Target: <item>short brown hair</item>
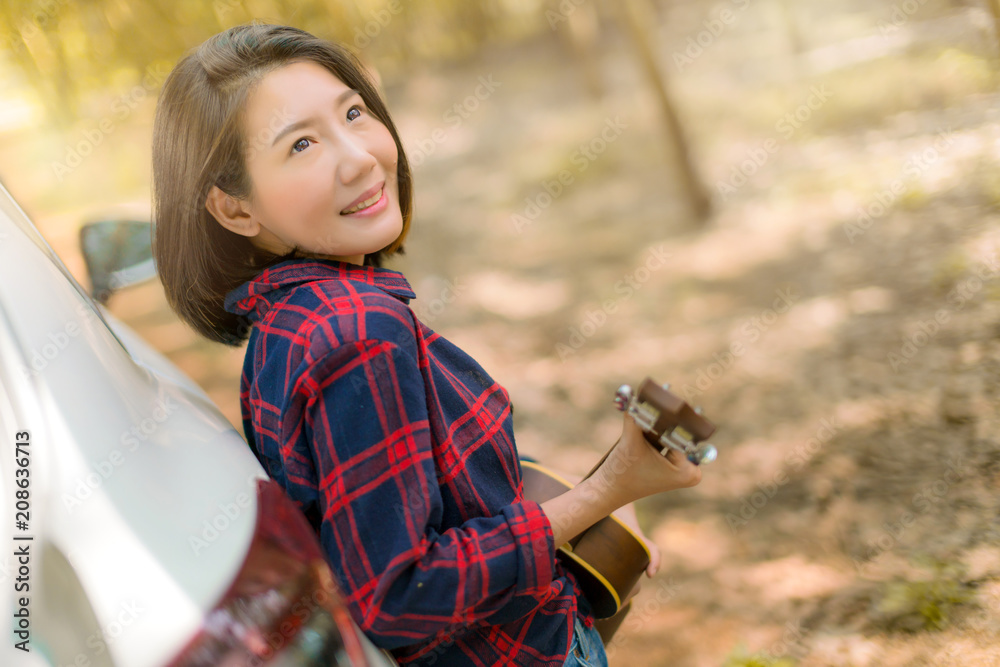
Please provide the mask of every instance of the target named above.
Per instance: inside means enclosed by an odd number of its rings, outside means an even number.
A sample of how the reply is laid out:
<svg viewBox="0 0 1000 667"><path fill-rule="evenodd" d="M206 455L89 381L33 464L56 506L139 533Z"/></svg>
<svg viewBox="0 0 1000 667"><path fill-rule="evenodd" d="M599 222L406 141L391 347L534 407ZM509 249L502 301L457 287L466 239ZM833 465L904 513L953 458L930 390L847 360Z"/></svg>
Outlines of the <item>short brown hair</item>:
<svg viewBox="0 0 1000 667"><path fill-rule="evenodd" d="M157 268L170 306L184 320L209 339L236 347L250 335L249 319L227 312L223 306L226 293L253 278L268 266L292 257L295 251L281 257L256 247L250 240L221 226L204 205L213 184L236 199L250 199L252 186L245 159L251 147L244 128L245 104L254 87L271 71L293 62L311 61L323 66L350 88L357 90L373 116L385 125L396 143L398 192L403 223L399 237L388 246L363 258L366 265L380 266L385 257L401 252L412 214L412 183L410 170L399 136L378 90L361 61L346 48L292 27L253 23L233 27L208 39L178 62L166 80L157 104L152 142L153 212L153 247Z"/></svg>

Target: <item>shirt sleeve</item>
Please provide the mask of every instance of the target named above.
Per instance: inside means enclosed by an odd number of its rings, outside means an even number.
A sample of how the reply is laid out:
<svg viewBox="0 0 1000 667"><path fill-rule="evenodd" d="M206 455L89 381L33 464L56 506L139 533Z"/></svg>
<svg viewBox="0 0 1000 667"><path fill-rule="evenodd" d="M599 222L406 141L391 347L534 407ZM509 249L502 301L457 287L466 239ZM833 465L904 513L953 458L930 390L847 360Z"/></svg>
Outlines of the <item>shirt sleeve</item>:
<svg viewBox="0 0 1000 667"><path fill-rule="evenodd" d="M310 365L296 386L307 441L315 462L321 513L320 538L355 619L376 644L386 649L417 643L445 630L472 625L494 614L519 594L542 592L553 580L555 555L551 524L538 503L528 500L506 506L495 516L474 518L457 527L441 529L443 506L437 479L424 381L415 356L390 341L365 340L340 346Z"/></svg>

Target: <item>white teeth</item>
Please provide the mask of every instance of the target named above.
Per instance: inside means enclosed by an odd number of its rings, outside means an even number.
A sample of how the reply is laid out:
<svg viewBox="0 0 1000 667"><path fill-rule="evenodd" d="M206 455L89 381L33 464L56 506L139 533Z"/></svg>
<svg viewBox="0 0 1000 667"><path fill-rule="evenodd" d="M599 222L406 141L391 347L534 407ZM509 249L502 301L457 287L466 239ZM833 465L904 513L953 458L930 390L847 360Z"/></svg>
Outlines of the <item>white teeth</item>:
<svg viewBox="0 0 1000 667"><path fill-rule="evenodd" d="M350 214L362 210L371 206L378 202L382 196L382 189L380 189L373 197L360 203L356 206L345 210L343 214Z"/></svg>

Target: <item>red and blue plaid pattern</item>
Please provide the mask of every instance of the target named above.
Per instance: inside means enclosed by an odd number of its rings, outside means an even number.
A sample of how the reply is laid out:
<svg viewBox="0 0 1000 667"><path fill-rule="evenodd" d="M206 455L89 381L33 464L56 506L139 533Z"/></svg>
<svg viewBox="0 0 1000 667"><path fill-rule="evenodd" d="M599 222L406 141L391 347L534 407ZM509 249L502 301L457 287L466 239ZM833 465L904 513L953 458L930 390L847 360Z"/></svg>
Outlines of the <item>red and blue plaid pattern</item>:
<svg viewBox="0 0 1000 667"><path fill-rule="evenodd" d="M311 520L357 624L379 646L389 648L400 663L411 665L563 665L570 644L575 615L591 618L574 579L556 562L551 525L538 504L523 498L508 395L470 356L420 322L407 304L415 296L403 275L391 270L318 259L293 259L274 265L227 296L226 309L253 321L241 382L241 404L246 437L258 460Z"/></svg>

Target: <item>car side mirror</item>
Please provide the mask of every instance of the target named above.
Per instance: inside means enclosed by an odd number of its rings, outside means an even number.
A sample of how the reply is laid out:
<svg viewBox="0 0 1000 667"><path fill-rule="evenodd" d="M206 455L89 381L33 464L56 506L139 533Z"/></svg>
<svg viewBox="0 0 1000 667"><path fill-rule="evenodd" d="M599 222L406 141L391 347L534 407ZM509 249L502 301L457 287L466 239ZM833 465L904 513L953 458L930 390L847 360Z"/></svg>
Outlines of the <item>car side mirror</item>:
<svg viewBox="0 0 1000 667"><path fill-rule="evenodd" d="M149 222L130 220L104 220L85 224L80 231L80 244L91 284L91 296L101 304L106 304L112 293L122 288L142 283L156 276L156 271L152 249L152 227Z"/></svg>

